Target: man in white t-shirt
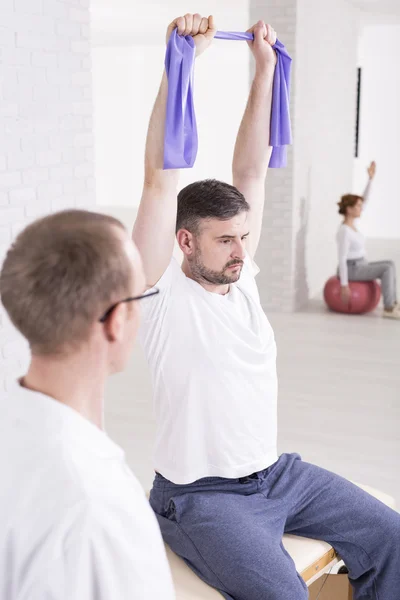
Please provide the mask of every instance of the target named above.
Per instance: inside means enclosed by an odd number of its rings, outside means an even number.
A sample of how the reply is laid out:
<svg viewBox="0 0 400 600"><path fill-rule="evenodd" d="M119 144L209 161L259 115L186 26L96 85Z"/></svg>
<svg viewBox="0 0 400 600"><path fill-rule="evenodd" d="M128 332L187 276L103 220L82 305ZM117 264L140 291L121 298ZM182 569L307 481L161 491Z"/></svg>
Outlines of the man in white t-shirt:
<svg viewBox="0 0 400 600"><path fill-rule="evenodd" d="M74 210L51 215L33 223L21 232L9 250L0 273L1 300L12 322L29 343L32 357L28 372L0 397L0 466L1 482L0 505L0 600L173 600L174 594L171 576L157 522L140 485L128 467L122 450L103 431L103 404L105 383L108 375L122 370L127 362L139 324L139 304L145 291L145 281L140 257L128 234L119 221L104 215Z"/></svg>
<svg viewBox="0 0 400 600"><path fill-rule="evenodd" d="M147 141L143 196L133 234L143 259L147 281L158 286L160 293L145 304L140 334L152 375L157 421L155 464L156 475L150 499L166 542L202 578L230 600L306 600L309 592L282 544L283 532L327 540L336 548L348 566L357 600L397 600L400 587L400 516L346 480L302 461L297 454L277 456L277 396L276 349L273 331L261 307L255 277L258 270L253 260L260 237L266 172L271 152L268 139L273 81L276 58L272 47L277 37L272 27L260 22L253 28L255 41L250 44L256 63L254 80L236 144L233 165L233 186L211 179L186 186L177 197L178 171L163 171L163 137L168 82L164 75L150 122ZM175 20L168 29L167 39L176 26L179 34L192 35L198 56L211 44L216 29L213 20L190 14ZM172 257L175 235L184 259L181 265Z"/></svg>

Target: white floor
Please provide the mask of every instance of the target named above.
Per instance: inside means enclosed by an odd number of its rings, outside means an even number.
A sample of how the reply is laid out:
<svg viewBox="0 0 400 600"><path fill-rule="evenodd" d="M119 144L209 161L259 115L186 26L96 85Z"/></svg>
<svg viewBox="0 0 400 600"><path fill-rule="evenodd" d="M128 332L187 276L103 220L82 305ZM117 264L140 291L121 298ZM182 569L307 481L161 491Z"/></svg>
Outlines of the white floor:
<svg viewBox="0 0 400 600"><path fill-rule="evenodd" d="M394 496L400 508L400 322L384 320L377 313L366 316L343 316L327 312L321 301L315 299L305 312L289 315L271 314L270 319L274 328L278 345L279 399L279 452L296 451L307 461L311 461L353 480L374 486ZM150 383L145 363L140 349L136 348L127 371L110 379L107 395L107 428L110 435L125 448L130 465L144 486L148 489L152 480L152 447L154 432ZM369 259L395 258L400 272L400 242L390 244L370 243Z"/></svg>

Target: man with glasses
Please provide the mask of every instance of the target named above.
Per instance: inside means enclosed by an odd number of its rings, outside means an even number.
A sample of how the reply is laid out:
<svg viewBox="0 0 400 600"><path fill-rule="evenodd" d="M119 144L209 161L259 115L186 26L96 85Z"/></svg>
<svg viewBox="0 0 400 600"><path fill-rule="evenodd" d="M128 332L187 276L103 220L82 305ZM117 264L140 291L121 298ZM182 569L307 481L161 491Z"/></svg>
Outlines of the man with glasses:
<svg viewBox="0 0 400 600"><path fill-rule="evenodd" d="M32 356L28 371L0 400L0 470L2 481L0 500L0 599L99 600L174 599L173 586L158 525L139 484L127 466L123 450L110 440L103 430L104 387L108 375L121 371L127 362L139 325L138 300L146 301L145 282L140 256L122 224L111 217L83 211L67 211L48 216L29 225L10 247L0 274L1 300L11 321L28 342Z"/></svg>

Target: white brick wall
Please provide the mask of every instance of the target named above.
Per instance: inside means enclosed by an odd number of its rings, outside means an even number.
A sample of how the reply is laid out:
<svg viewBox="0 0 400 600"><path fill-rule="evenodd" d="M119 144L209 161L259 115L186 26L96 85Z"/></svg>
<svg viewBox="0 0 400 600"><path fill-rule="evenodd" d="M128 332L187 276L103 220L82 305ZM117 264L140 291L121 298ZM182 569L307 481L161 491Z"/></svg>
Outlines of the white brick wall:
<svg viewBox="0 0 400 600"><path fill-rule="evenodd" d="M260 293L264 309L268 312L273 311L291 311L293 304L293 205L294 201L293 178L293 147L288 150L288 165L286 169L269 169L266 185L266 199L261 240L256 259L261 271L258 277ZM297 11L297 0L250 0L250 21L254 23L261 18L272 24L276 30L279 38L285 45L290 55L294 58L295 50ZM291 114L294 114L295 88L296 83L293 75L291 93ZM295 124L292 117L293 132L295 133Z"/></svg>
<svg viewBox="0 0 400 600"><path fill-rule="evenodd" d="M93 178L92 96L91 65L89 39L89 0L1 0L0 5L0 264L13 238L33 219L48 213L72 207L91 208L95 205ZM0 304L0 393L9 387L10 382L26 368L29 358L27 345L8 320L4 310Z"/></svg>
<svg viewBox="0 0 400 600"><path fill-rule="evenodd" d="M400 152L400 121L397 115L400 101L400 70L393 67L393 57L400 55L400 25L393 24L387 25L374 24L366 26L359 41L359 66L362 70L360 117L359 158L355 160L352 192L361 194L366 184L366 167L372 159L377 161L377 175L373 183L371 198L360 222L360 228L368 238L400 239L400 205L398 191L398 168Z"/></svg>

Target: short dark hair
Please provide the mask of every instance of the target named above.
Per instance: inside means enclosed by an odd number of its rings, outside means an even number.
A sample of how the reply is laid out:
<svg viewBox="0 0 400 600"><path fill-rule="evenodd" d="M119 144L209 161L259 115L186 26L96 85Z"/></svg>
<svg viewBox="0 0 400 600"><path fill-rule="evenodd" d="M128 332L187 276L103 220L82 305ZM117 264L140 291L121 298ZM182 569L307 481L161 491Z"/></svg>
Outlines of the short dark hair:
<svg viewBox="0 0 400 600"><path fill-rule="evenodd" d="M213 179L207 179L190 184L181 190L178 195L178 204L177 213L176 232L183 228L193 233L198 233L199 229L200 221L204 219L211 219L228 220L240 213L249 211L250 207L243 195L237 188L229 184Z"/></svg>

